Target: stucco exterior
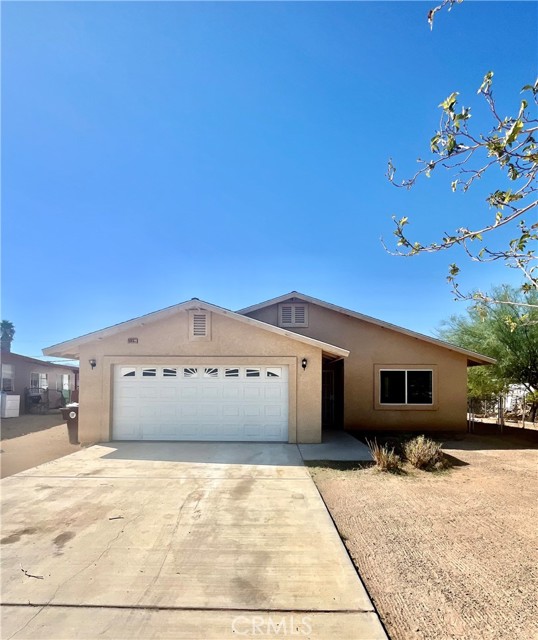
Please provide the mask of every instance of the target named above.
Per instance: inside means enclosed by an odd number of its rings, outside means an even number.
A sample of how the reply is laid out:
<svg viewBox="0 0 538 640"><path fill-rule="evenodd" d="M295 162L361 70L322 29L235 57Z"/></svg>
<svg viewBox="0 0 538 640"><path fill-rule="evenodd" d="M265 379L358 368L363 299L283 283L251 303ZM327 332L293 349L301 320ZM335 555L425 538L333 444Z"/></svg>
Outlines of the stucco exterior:
<svg viewBox="0 0 538 640"><path fill-rule="evenodd" d="M299 327L292 329L297 333L335 344L349 350L350 354L344 363L344 411L343 428L350 431L398 431L459 432L467 430L467 356L451 350L333 310L309 302L308 307L308 327ZM393 367L401 366L408 369L424 367L433 370L433 404L419 407L402 406L395 408L380 405L378 399L379 370L382 366ZM251 317L270 324L278 325L278 304L273 304L247 313Z"/></svg>
<svg viewBox="0 0 538 640"><path fill-rule="evenodd" d="M235 318L211 313L211 339L206 341L189 341L188 310L180 310L175 314L159 320L126 329L112 335L80 346L80 389L79 438L82 443L109 441L112 437L113 367L118 364L195 364L202 363L243 365L254 364L286 364L289 368L289 442L313 443L321 441L321 426L320 407L322 349L239 322ZM309 364L304 371L300 364L302 358L307 358ZM129 344L128 337L136 337L139 343ZM96 363L93 369L88 362L93 358Z"/></svg>
<svg viewBox="0 0 538 640"><path fill-rule="evenodd" d="M467 399L466 394L467 367L491 363L492 359L414 332L293 292L284 296L235 312L195 299L44 349L45 355L80 359L80 386L79 437L83 444L111 440L114 436L114 418L125 421L130 439L159 435L168 437L171 433L160 431L138 431L137 418L130 412L140 406L148 429L160 424L155 407L163 404L163 383L156 386L155 404L150 406L147 396L121 396L122 378L114 375L126 366L127 376L146 367L164 377L164 367L185 367L182 376L192 367L242 367L245 373L250 365L271 368L284 366L288 380L287 390L279 391L280 397L287 400L285 410L273 415L282 415L278 437L292 443L321 443L323 428L343 428L349 431L372 432L461 432L466 430ZM225 435L223 424L232 415L247 416L247 400L233 401L235 414L215 412L210 428L218 428L215 432L203 433L204 421L190 426L191 431L181 433L183 412L192 410L189 402L180 395L171 401L180 413L171 413L172 439L215 438ZM250 433L233 433L232 438L270 439L274 434L264 430L254 436ZM196 333L200 315L210 319L202 334ZM210 399L196 400L196 406L206 411ZM258 416L268 416L273 407L266 405ZM126 413L115 413L122 397ZM404 399L398 394L401 387L406 391Z"/></svg>

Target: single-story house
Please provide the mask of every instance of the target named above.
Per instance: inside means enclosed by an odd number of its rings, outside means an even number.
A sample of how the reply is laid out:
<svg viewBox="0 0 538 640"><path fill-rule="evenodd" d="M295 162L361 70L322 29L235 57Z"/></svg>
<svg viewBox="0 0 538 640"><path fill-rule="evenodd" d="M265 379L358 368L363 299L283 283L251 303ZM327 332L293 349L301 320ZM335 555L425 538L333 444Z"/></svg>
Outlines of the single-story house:
<svg viewBox="0 0 538 640"><path fill-rule="evenodd" d="M50 390L51 408L55 408L65 402L69 402L78 386L78 367L52 363L14 353L4 346L1 355L1 391L10 395L20 395L20 414L25 413L27 400L26 396L28 389Z"/></svg>
<svg viewBox="0 0 538 640"><path fill-rule="evenodd" d="M396 431L461 432L466 430L467 399L466 394L467 367L494 363L493 359L432 338L293 291L285 295L235 312L195 299L46 348L44 355L79 359L81 382L79 424L79 436L82 443L116 440L183 440L321 442L323 429L344 429L348 431Z"/></svg>

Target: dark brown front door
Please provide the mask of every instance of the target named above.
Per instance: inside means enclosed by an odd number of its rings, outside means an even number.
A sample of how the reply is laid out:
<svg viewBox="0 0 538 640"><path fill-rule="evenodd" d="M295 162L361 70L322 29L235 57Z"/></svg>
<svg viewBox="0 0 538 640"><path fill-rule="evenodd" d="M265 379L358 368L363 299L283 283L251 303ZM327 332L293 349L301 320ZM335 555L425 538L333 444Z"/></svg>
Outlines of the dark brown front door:
<svg viewBox="0 0 538 640"><path fill-rule="evenodd" d="M334 402L334 386L335 378L333 370L322 370L322 428L334 428L335 409Z"/></svg>
<svg viewBox="0 0 538 640"><path fill-rule="evenodd" d="M322 429L343 429L343 400L344 364L342 360L333 362L324 359L322 369Z"/></svg>

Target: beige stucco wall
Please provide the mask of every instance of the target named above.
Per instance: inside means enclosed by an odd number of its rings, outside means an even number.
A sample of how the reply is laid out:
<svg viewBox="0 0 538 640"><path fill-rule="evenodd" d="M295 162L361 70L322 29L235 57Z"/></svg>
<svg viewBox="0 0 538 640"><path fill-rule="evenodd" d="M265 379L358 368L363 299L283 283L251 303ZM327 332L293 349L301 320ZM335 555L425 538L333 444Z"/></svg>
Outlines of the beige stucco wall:
<svg viewBox="0 0 538 640"><path fill-rule="evenodd" d="M211 340L188 341L188 311L181 310L166 318L141 325L80 347L80 393L79 438L83 444L110 440L112 435L113 367L118 364L195 364L204 362L239 365L256 364L283 364L289 366L289 442L321 442L321 373L322 353L320 348L243 323L230 317L212 313ZM304 372L300 365L303 356L308 359L308 367ZM138 344L127 343L129 336L138 338ZM96 359L96 367L92 370L88 359Z"/></svg>
<svg viewBox="0 0 538 640"><path fill-rule="evenodd" d="M465 356L439 346L310 303L308 328L293 328L294 331L349 350L350 354L344 363L344 429L349 430L440 431L465 431L467 427L466 419L467 403L467 360ZM421 407L417 409L407 407L396 409L379 406L377 389L378 371L381 365L398 367L433 368L434 403L432 407ZM278 325L278 304L249 313L250 316L268 323Z"/></svg>

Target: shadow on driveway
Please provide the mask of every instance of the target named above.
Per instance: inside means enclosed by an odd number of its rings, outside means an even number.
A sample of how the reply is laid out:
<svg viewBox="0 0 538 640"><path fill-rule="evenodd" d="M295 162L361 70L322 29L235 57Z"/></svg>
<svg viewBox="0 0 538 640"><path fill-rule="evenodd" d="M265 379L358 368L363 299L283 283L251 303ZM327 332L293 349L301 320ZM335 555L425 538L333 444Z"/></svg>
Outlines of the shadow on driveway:
<svg viewBox="0 0 538 640"><path fill-rule="evenodd" d="M113 451L102 456L102 459L117 460L157 461L191 463L286 466L304 466L297 445L280 443L208 442L139 442L116 441L102 445L113 447Z"/></svg>

